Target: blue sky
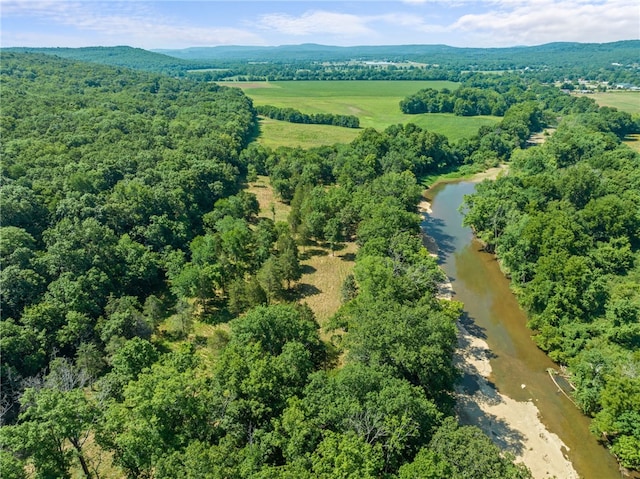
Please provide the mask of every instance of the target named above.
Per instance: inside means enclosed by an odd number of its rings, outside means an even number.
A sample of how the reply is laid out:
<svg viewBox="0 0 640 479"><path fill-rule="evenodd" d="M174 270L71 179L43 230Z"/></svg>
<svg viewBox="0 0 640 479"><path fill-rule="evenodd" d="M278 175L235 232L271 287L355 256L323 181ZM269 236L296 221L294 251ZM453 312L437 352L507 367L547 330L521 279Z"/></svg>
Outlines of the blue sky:
<svg viewBox="0 0 640 479"><path fill-rule="evenodd" d="M637 0L480 0L328 1L222 1L212 0L190 1L134 1L0 0L0 46L27 46L66 47L127 45L148 49L227 45L277 45L311 43L346 46L359 45L438 44L474 47L497 47L519 45L534 45L557 41L604 42L640 38L640 5Z"/></svg>

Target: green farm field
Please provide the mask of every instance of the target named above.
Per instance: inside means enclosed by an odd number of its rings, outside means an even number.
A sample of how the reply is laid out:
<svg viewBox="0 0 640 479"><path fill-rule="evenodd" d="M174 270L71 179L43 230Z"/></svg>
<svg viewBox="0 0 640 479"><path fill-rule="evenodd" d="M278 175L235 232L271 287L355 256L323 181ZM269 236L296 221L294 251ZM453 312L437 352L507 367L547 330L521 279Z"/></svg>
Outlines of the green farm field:
<svg viewBox="0 0 640 479"><path fill-rule="evenodd" d="M605 106L614 107L621 111L627 112L631 114L640 114L640 92L632 91L612 91L608 92L599 92L592 94L584 95L594 99L600 106Z"/></svg>
<svg viewBox="0 0 640 479"><path fill-rule="evenodd" d="M437 114L407 115L402 113L398 103L407 95L427 87L440 89L444 88L457 89L458 83L446 81L291 81L289 82L234 82L222 83L228 86L239 87L252 99L255 105L272 105L283 108L290 107L307 114L318 113L326 113L354 115L359 118L361 128L373 128L382 130L394 124L411 122L429 130L444 134L452 141L475 134L480 126L493 124L498 121L497 117L486 116L476 117L461 117L450 114ZM360 130L320 125L304 125L263 119L260 126L261 130L259 141L267 146L276 147L281 145L307 147L349 142L357 136Z"/></svg>
<svg viewBox="0 0 640 479"><path fill-rule="evenodd" d="M605 106L614 107L621 111L624 111L634 115L640 114L640 92L632 91L611 91L607 92L599 92L587 95L592 98L601 106ZM631 135L625 139L624 143L626 144L636 151L640 152L640 135Z"/></svg>
<svg viewBox="0 0 640 479"><path fill-rule="evenodd" d="M257 141L264 146L275 149L280 146L310 148L331 145L338 143L342 143L346 144L352 141L361 133L362 129L347 128L327 125L320 125L298 124L266 118L259 118L259 129L260 133Z"/></svg>

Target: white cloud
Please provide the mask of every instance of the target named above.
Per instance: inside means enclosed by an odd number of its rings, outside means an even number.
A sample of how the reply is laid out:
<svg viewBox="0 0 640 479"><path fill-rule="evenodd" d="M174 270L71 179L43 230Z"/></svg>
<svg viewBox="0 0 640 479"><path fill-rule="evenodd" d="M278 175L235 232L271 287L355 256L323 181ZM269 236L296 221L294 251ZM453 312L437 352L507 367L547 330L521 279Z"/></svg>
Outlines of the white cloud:
<svg viewBox="0 0 640 479"><path fill-rule="evenodd" d="M636 0L412 0L390 1L366 0L347 3L325 0L318 9L295 14L291 10L301 11L296 0L279 2L280 11L251 17L256 0L246 2L246 18L225 18L223 5L231 1L220 1L220 15L211 14L211 18L187 19L187 15L159 14L172 10L159 1L22 0L0 0L2 19L2 44L8 46L45 46L129 45L150 48L238 44L253 45L276 44L298 42L302 40L335 44L428 43L445 43L458 46L508 46L518 44L531 45L557 41L606 42L640 37L640 11ZM272 5L268 0L257 2L263 5ZM180 1L170 2L179 9ZM24 28L27 21L33 27Z"/></svg>
<svg viewBox="0 0 640 479"><path fill-rule="evenodd" d="M389 14L369 17L370 22L371 21L383 22L393 27L401 28L405 33L410 30L417 32L430 33L445 33L449 31L449 28L445 25L430 23L426 22L425 19L420 16L407 14L395 14Z"/></svg>
<svg viewBox="0 0 640 479"><path fill-rule="evenodd" d="M140 2L65 2L61 1L1 0L2 17L35 17L46 23L71 27L66 34L33 34L29 37L18 32L9 32L3 28L3 44L8 45L30 46L57 45L63 46L118 45L131 45L144 48L203 46L230 44L265 44L264 40L254 32L232 27L202 27L186 24L172 18L163 17L153 10L152 4ZM81 34L74 35L72 28L85 32L91 35Z"/></svg>
<svg viewBox="0 0 640 479"><path fill-rule="evenodd" d="M410 3L423 10L397 7L387 14L358 15L325 11L308 11L298 16L282 13L276 13L262 16L259 21L260 28L286 35L299 37L307 35L332 35L344 38L359 38L362 44L389 37L382 34L383 28L388 32L390 27L398 32L396 43L418 42L422 39L460 46L494 46L533 45L559 41L596 42L606 42L639 37L640 12L634 0L451 0L402 0L405 4ZM468 13L447 21L440 18L445 10L451 13L465 10L465 6L480 13Z"/></svg>
<svg viewBox="0 0 640 479"><path fill-rule="evenodd" d="M310 11L297 16L281 13L267 14L260 17L259 23L260 27L266 30L273 30L283 34L299 36L319 34L328 34L346 36L371 35L373 32L367 25L367 18L355 15L325 11Z"/></svg>
<svg viewBox="0 0 640 479"><path fill-rule="evenodd" d="M390 37L381 32L389 33L389 27L398 31L398 38L392 43L402 43L401 38L408 32L427 32L431 34L448 31L447 26L427 23L421 16L398 12L372 15L356 15L323 11L310 11L296 17L288 14L269 14L261 17L259 23L260 29L275 31L281 34L299 37L307 35L330 35L337 39L354 39L359 44L374 44L382 39L388 40ZM383 30L378 29L379 25L383 27Z"/></svg>
<svg viewBox="0 0 640 479"><path fill-rule="evenodd" d="M595 42L608 42L623 39L633 39L639 37L640 13L637 2L628 0L616 0L604 2L589 2L578 0L540 0L528 2L513 0L501 0L499 8L493 9L484 13L464 15L449 27L450 31L457 32L476 39L485 45L496 46L519 44L529 45L560 41Z"/></svg>

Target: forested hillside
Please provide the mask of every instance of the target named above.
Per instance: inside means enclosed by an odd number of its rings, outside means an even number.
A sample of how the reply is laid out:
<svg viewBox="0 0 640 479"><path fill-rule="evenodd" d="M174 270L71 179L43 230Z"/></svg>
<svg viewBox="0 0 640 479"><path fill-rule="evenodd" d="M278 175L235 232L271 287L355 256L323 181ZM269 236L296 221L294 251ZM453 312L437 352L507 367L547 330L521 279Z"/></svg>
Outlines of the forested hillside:
<svg viewBox="0 0 640 479"><path fill-rule="evenodd" d="M180 50L157 50L158 52L178 58L192 60L237 60L259 62L286 62L297 61L318 62L359 60L399 62L406 61L422 62L463 69L473 65L485 70L497 70L529 67L534 68L542 66L553 68L591 67L604 68L609 67L613 61L624 65L637 63L637 49L640 42L636 40L631 40L603 44L571 43L550 43L545 45L498 48L462 48L443 45L391 45L340 47L314 44L286 45L275 47L241 47L237 46L197 47Z"/></svg>
<svg viewBox="0 0 640 479"><path fill-rule="evenodd" d="M478 186L477 193L467 198L468 212L465 221L472 226L490 251L495 251L505 272L511 277L512 287L528 314L536 343L556 361L568 367L571 380L575 386L574 400L584 413L593 416L592 429L607 444L624 467L640 469L640 156L619 142L626 133L637 130L629 118L607 108L598 111L566 116L553 136L542 146L516 152L512 158L509 174L493 182L486 182Z"/></svg>
<svg viewBox="0 0 640 479"><path fill-rule="evenodd" d="M71 60L82 61L159 73L175 75L184 75L186 71L196 68L209 68L215 65L210 62L202 62L186 60L145 50L140 48L134 48L126 46L106 47L95 46L97 47L66 48L51 48L17 47L5 49L5 51L15 53L35 53L51 55Z"/></svg>
<svg viewBox="0 0 640 479"><path fill-rule="evenodd" d="M249 100L236 90L209 85L183 83L167 78L70 62L48 56L4 54L2 69L2 133L3 319L13 333L4 333L3 340L14 334L30 338L29 351L18 350L15 357L5 348L4 362L22 376L34 375L45 365L54 349L72 355L102 329L102 341L108 344L111 335L130 325L97 322L107 309L117 310L120 296L142 301L158 291L164 280L170 257L187 248L190 241L204 231L202 216L213 208L214 201L238 192L242 167L239 154L254 128L254 114Z"/></svg>
<svg viewBox="0 0 640 479"><path fill-rule="evenodd" d="M381 132L366 130L353 144L315 150L245 148L256 124L252 104L239 90L69 61L47 55L2 53L2 181L1 280L2 416L0 462L3 477L155 477L323 478L348 477L527 478L530 473L514 463L475 428L458 426L452 416L457 305L434 298L442 273L422 245L415 207L420 191L415 175L461 164L469 151L489 151L479 138L457 150L443 137L410 125ZM354 275L343 286L345 306L333 321L334 343L323 342L312 311L304 305L289 303L291 283L300 277L297 243L320 242L336 249L345 239L356 239L359 247ZM245 176L268 172L281 198L292 205L288 224L257 217L256 197L241 190ZM229 323L204 342L191 333L194 322Z"/></svg>

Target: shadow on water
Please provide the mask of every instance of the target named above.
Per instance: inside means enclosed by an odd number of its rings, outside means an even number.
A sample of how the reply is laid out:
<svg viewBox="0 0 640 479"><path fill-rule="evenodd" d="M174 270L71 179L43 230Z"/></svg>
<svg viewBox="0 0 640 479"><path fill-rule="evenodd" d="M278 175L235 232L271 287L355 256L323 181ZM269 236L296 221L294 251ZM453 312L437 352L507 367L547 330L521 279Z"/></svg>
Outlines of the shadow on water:
<svg viewBox="0 0 640 479"><path fill-rule="evenodd" d="M472 336L483 339L487 339L486 329L478 325L469 314L467 311L463 311L463 312L459 320L461 324Z"/></svg>
<svg viewBox="0 0 640 479"><path fill-rule="evenodd" d="M437 254L440 262L446 261L447 258L455 252L456 248L454 237L446 233L446 222L442 219L432 216L426 215L421 225L423 231L427 232L426 245L430 252Z"/></svg>

